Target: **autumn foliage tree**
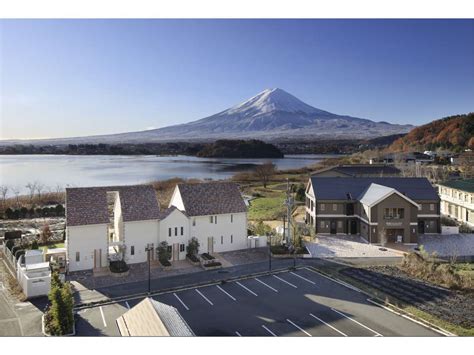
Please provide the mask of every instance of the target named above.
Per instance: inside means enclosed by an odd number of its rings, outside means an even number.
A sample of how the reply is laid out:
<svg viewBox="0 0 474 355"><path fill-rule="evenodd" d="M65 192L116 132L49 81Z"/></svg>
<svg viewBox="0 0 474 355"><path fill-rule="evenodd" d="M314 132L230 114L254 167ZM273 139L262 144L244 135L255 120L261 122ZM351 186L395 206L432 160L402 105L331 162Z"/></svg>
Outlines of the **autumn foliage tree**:
<svg viewBox="0 0 474 355"><path fill-rule="evenodd" d="M275 164L274 164L270 161L269 161L257 166L254 173L257 178L261 181L265 189L267 186L267 184L273 175L275 174L276 170Z"/></svg>

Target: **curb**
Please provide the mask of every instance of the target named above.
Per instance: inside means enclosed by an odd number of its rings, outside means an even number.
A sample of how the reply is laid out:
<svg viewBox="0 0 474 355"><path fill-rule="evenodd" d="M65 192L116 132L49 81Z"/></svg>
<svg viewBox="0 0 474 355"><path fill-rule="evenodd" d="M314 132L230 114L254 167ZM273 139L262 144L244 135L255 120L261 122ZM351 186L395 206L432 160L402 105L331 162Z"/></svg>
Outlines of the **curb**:
<svg viewBox="0 0 474 355"><path fill-rule="evenodd" d="M45 327L45 323L44 319L45 315L44 312L41 319L42 321L42 334L47 337L53 337L53 335L46 333ZM73 324L73 329L72 333L66 334L60 336L75 336L76 333L75 320Z"/></svg>

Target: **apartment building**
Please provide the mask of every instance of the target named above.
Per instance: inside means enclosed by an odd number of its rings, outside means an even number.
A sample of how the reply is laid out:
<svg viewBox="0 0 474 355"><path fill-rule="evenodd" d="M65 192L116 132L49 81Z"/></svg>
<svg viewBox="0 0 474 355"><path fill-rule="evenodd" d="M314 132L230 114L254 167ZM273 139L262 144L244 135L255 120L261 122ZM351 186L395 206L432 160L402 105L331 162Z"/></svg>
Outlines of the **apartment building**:
<svg viewBox="0 0 474 355"><path fill-rule="evenodd" d="M441 200L441 214L466 224L471 227L474 227L474 179L464 179L462 180L457 180L449 181L438 184L438 190Z"/></svg>

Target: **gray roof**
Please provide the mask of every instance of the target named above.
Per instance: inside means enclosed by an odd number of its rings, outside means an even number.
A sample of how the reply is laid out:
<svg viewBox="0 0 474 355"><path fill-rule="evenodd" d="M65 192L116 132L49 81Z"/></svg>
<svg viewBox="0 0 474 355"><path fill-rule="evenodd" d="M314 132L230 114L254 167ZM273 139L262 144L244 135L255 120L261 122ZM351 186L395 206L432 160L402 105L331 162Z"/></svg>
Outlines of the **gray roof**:
<svg viewBox="0 0 474 355"><path fill-rule="evenodd" d="M154 188L150 185L132 185L128 186L83 187L79 188L66 188L66 223L70 226L98 224L102 224L109 223L109 217L107 201L107 192L118 192L124 221L138 221L143 220L158 219L160 211Z"/></svg>
<svg viewBox="0 0 474 355"><path fill-rule="evenodd" d="M458 180L446 181L439 184L440 185L467 192L474 192L474 179L460 179L462 180Z"/></svg>
<svg viewBox="0 0 474 355"><path fill-rule="evenodd" d="M162 220L169 216L174 210L178 210L179 211L175 206L171 206L167 208L160 211L159 215L159 219ZM186 216L186 212L184 211L180 211L180 212Z"/></svg>
<svg viewBox="0 0 474 355"><path fill-rule="evenodd" d="M316 175L323 172L330 171L334 171L354 177L366 175L381 176L391 176L400 174L400 170L394 166L390 166L383 164L349 164L345 165L340 165L327 168L316 171L311 175Z"/></svg>
<svg viewBox="0 0 474 355"><path fill-rule="evenodd" d="M426 178L381 177L338 178L326 177L312 177L311 180L316 199L327 200L348 200L350 196L354 200L358 199L369 187L373 183L392 188L405 195L414 201L421 200L434 200L438 201L439 197L436 190Z"/></svg>
<svg viewBox="0 0 474 355"><path fill-rule="evenodd" d="M237 184L230 182L210 182L212 183L189 184L178 184L179 189L187 216L197 216L234 213L247 212L247 208L244 201Z"/></svg>
<svg viewBox="0 0 474 355"><path fill-rule="evenodd" d="M194 336L193 332L186 322L182 317L176 308L163 303L157 301L153 299L150 299L153 305L161 320L167 329L170 336Z"/></svg>

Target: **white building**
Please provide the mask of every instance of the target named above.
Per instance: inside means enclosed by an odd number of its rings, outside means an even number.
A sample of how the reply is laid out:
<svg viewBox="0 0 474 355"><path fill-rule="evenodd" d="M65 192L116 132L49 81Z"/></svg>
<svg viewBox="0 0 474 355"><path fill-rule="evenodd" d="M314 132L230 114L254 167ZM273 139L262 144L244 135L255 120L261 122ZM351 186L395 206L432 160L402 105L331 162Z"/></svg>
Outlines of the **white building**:
<svg viewBox="0 0 474 355"><path fill-rule="evenodd" d="M171 260L185 260L187 244L192 237L196 237L200 244L200 252L220 252L247 248L247 209L237 185L233 183L205 183L201 184L180 184L176 186L169 207L161 211L152 185L79 188L66 188L66 243L68 268L69 272L107 267L110 259L122 258L129 264L147 262L146 246L150 246L156 249L161 242L166 241L172 256ZM156 253L152 252L152 259L156 258Z"/></svg>
<svg viewBox="0 0 474 355"><path fill-rule="evenodd" d="M27 250L25 254L18 259L17 266L17 278L18 282L21 287L26 298L30 298L47 295L50 291L51 279L50 262L45 262L43 252L42 250Z"/></svg>
<svg viewBox="0 0 474 355"><path fill-rule="evenodd" d="M438 186L439 193L441 200L441 213L444 215L456 220L461 223L464 223L471 227L474 227L474 179L466 179L462 180L454 180L441 183Z"/></svg>

